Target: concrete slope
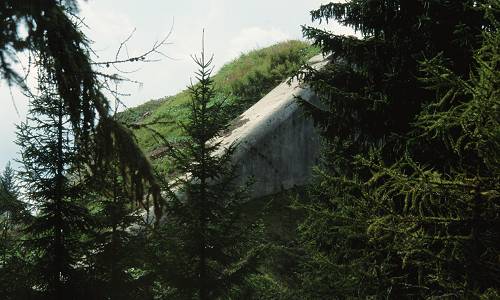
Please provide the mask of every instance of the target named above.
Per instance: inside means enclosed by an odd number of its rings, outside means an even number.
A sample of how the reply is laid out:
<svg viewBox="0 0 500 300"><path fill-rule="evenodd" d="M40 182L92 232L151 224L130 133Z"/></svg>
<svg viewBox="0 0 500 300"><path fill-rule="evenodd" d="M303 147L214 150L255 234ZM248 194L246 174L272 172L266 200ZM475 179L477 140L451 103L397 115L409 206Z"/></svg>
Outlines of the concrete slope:
<svg viewBox="0 0 500 300"><path fill-rule="evenodd" d="M221 141L222 149L232 144L236 145L233 161L237 168L238 181L244 182L251 178L255 180L251 194L252 198L275 194L296 186L302 186L310 181L312 173L312 167L318 162L320 143L320 138L314 127L312 119L305 114L303 110L298 104L296 98L298 96L315 105L319 106L318 100L309 88L301 86L296 79L289 84L285 82L279 85L259 101L233 121L227 133L223 136ZM327 63L321 54L312 58L309 62L314 68L320 68Z"/></svg>
<svg viewBox="0 0 500 300"><path fill-rule="evenodd" d="M282 83L233 121L226 133L217 141L221 143L220 152L232 145L236 145L232 160L236 167L238 178L236 184L243 184L251 179L255 182L251 187L250 198L256 198L279 193L290 188L307 184L312 179L312 168L318 163L320 146L320 137L314 126L311 117L307 116L297 102L297 96L320 108L324 108L311 90L307 87L301 86L298 81L294 80L289 84L286 82ZM309 64L315 68L322 68L328 61L319 55L310 59ZM151 210L148 214L144 214L145 221L152 224L154 220L154 214ZM184 197L174 187L174 191L180 199Z"/></svg>

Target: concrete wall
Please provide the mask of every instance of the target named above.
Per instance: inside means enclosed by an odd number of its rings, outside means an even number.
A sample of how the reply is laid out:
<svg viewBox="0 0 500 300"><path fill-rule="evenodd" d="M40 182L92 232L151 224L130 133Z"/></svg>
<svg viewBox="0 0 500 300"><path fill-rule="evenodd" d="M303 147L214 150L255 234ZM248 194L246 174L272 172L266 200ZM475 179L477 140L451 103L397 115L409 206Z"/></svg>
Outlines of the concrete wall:
<svg viewBox="0 0 500 300"><path fill-rule="evenodd" d="M285 82L279 85L263 98L233 121L228 133L222 137L222 146L226 147L234 143L236 146L233 161L236 166L240 182L244 182L253 177L255 181L252 187L251 197L259 197L277 193L295 186L300 186L309 182L312 174L312 167L318 163L320 143L319 135L314 128L312 119L306 115L297 102L296 95L315 105L319 106L318 100L309 88L300 86L296 79L289 84ZM321 68L326 62L321 55L313 58L309 63L316 68Z"/></svg>
<svg viewBox="0 0 500 300"><path fill-rule="evenodd" d="M220 138L221 147L220 152L231 145L236 145L232 159L237 169L238 178L236 184L244 184L253 177L254 183L251 187L250 198L256 198L279 193L295 186L302 186L311 181L312 167L316 165L319 159L320 137L314 126L311 118L307 116L297 102L297 96L320 108L324 108L309 88L301 86L295 79L289 84L285 82L281 84L233 121L227 132ZM319 55L310 59L309 64L316 68L320 68L326 64L326 59ZM154 214L151 210L149 214L144 214L145 221L152 224L154 220ZM182 198L181 193L177 196Z"/></svg>

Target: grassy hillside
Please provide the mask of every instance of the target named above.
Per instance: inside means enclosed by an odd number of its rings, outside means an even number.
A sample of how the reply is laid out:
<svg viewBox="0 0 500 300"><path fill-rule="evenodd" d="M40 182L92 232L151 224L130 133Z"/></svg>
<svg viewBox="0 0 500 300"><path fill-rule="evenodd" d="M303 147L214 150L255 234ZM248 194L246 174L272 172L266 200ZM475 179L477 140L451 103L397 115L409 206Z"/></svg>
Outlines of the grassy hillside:
<svg viewBox="0 0 500 300"><path fill-rule="evenodd" d="M217 97L226 99L231 116L235 117L259 100L277 85L282 82L314 55L319 51L302 41L288 41L265 48L252 51L223 66L213 77L217 93ZM186 90L176 95L157 100L150 101L137 107L126 110L119 115L121 120L129 124L147 124L151 128L171 142L182 139L183 135L179 123L184 121L187 115L189 96ZM161 142L150 129L140 128L134 131L140 145L153 159L156 166L169 164L161 158L162 147Z"/></svg>

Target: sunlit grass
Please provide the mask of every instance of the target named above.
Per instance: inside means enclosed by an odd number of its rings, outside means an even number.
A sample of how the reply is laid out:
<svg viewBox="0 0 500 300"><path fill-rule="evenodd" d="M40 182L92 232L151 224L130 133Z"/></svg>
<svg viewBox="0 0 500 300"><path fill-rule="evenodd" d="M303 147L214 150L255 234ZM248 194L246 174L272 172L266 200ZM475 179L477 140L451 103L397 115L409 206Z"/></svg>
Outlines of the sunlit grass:
<svg viewBox="0 0 500 300"><path fill-rule="evenodd" d="M294 73L310 58L319 52L316 48L311 47L308 43L300 41L287 41L265 48L251 51L224 65L213 77L218 96L226 99L231 111L231 115L235 117L259 100L267 93ZM162 148L162 141L155 135L160 134L169 141L174 142L183 138L182 130L179 124L185 121L188 114L189 93L185 90L176 95L157 100L150 101L144 104L120 113L120 119L124 122L131 124L149 124L149 128L153 129L156 133L144 128L135 129L134 132L141 147L150 155ZM157 159L155 165L168 163L161 159Z"/></svg>

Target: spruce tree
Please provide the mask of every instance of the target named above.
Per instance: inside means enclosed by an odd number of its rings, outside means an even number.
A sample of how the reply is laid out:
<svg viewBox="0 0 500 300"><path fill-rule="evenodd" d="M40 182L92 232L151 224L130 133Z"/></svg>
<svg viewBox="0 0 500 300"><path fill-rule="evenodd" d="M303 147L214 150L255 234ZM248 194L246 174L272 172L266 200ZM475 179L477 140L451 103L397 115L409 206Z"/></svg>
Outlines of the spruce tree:
<svg viewBox="0 0 500 300"><path fill-rule="evenodd" d="M189 90L191 97L189 118L181 125L189 139L180 147L172 147L169 154L178 168L176 174L184 174L170 182L170 195L167 201L167 211L164 222L158 231L153 234L150 250L153 261L152 269L156 270L156 290L166 298L187 299L220 299L238 292L238 288L252 271L258 251L255 247L256 227L254 223L247 220L241 209L246 196L246 187L239 187L234 182L235 170L231 162L232 146L222 150L219 138L227 123L227 119L222 99L216 99L212 80L210 76L212 71L212 58L207 58L202 50L201 57L192 57L199 68L196 74L197 83L190 86Z"/></svg>
<svg viewBox="0 0 500 300"><path fill-rule="evenodd" d="M106 75L96 70L96 65L91 58L92 51L87 38L80 28L82 23L78 18L78 3L74 0L54 0L32 1L7 0L0 2L0 80L5 80L9 85L16 84L29 93L25 81L13 66L18 63L17 53L28 52L33 58L42 57L48 58L34 63L29 68L38 68L52 74L53 91L62 100L64 117L69 119L74 139L81 155L86 155L88 160L93 160L92 167L97 174L108 162L119 156L121 171L129 177L128 183L135 189L136 194L135 201L141 201L145 194L152 194L157 213L161 204L158 184L151 166L126 127L112 117L110 103L102 91L103 86L102 79L121 80L117 75ZM163 45L163 41L156 44L150 53L157 53L158 47ZM130 58L127 62L143 60L144 56ZM113 60L107 64L114 64Z"/></svg>
<svg viewBox="0 0 500 300"><path fill-rule="evenodd" d="M90 187L89 194L92 198L89 204L92 212L93 226L87 242L91 245L87 258L89 280L91 284L91 294L94 299L145 299L147 294L147 282L140 273L143 268L144 258L142 254L145 247L143 235L144 230L139 229L142 222L141 207L136 207L130 199L130 192L119 173L118 161L109 164L106 171L88 178L87 183Z"/></svg>
<svg viewBox="0 0 500 300"><path fill-rule="evenodd" d="M20 299L29 298L31 293L28 287L30 280L29 272L26 261L28 261L29 253L23 246L22 242L26 236L23 231L26 225L30 220L30 214L25 203L20 200L19 188L16 182L15 176L15 172L11 167L9 162L0 178L0 279L0 290L3 298L8 299Z"/></svg>
<svg viewBox="0 0 500 300"><path fill-rule="evenodd" d="M372 180L368 185L376 203L387 204L387 199L404 199L403 209L399 211L384 210L386 218L380 220L369 228L372 238L376 240L390 232L393 236L392 245L398 256L402 258L404 270L415 272L415 276L407 276L404 283L411 285L415 294L423 298L444 297L493 299L500 297L500 246L497 241L500 237L500 87L500 24L498 16L500 3L491 1L491 6L484 6L486 16L491 23L495 25L495 29L483 33L483 45L475 51L473 69L468 80L463 79L443 64L440 56L422 63L422 68L426 75L422 80L436 95L436 100L425 107L418 116L407 144L414 149L392 165L385 165L379 161L360 161L374 170ZM452 167L444 169L428 164L420 159L418 145L439 144L447 156L447 161Z"/></svg>
<svg viewBox="0 0 500 300"><path fill-rule="evenodd" d="M15 172L12 167L9 162L0 176L0 215L6 219L11 219L14 223L27 214L25 205L19 198L19 188L16 183Z"/></svg>
<svg viewBox="0 0 500 300"><path fill-rule="evenodd" d="M304 36L312 40L314 45L320 46L323 53L330 54L331 65L319 71L309 68L304 74L306 82L316 89L319 95L329 107L329 113L318 111L317 121L321 122L328 136L355 141L355 145L383 141L391 145L397 142L397 137L406 133L421 104L432 95L417 78L420 74L419 69L419 61L433 57L440 53L454 71L461 77L468 76L471 67L473 50L481 44L480 34L484 28L491 27L480 8L487 0L477 1L420 1L378 0L372 1L352 0L345 3L331 3L311 12L312 20L327 22L334 20L345 26L355 29L362 37L345 36L312 27L303 27Z"/></svg>
<svg viewBox="0 0 500 300"><path fill-rule="evenodd" d="M32 264L31 271L34 275L32 288L42 297L53 299L77 298L81 291L82 273L79 267L82 251L85 247L80 238L88 225L88 213L82 202L82 189L78 167L82 164L76 150L75 141L70 122L63 101L60 97L54 83L53 73L40 70L38 77L38 95L32 98L26 122L18 126L18 137L17 142L21 149L23 169L20 173L23 186L26 191L26 201L30 203L35 215L25 230L28 235L25 244L32 254ZM48 59L44 63L51 63L51 59L42 57L39 59Z"/></svg>
<svg viewBox="0 0 500 300"><path fill-rule="evenodd" d="M498 16L498 8L494 1L353 1L332 3L312 12L313 19L326 21L333 19L358 31L362 38L341 36L311 27L304 28L304 34L331 56L332 61L325 69L317 71L311 69L301 75L328 106L328 111L321 111L305 105L321 126L325 137L324 162L317 172L317 182L312 189L309 201L301 204L309 216L300 226L302 245L307 254L300 273L302 285L299 293L310 298L338 297L389 298L474 297L490 288L497 288L497 282L476 279L478 271L495 278L495 272L478 266L463 268L472 257L483 257L488 265L494 262L487 257L496 251L490 244L496 233L478 234L478 224L496 224L496 205L474 206L471 198L476 192L463 186L455 190L447 183L468 181L475 177L470 168L493 180L499 176L493 170L494 161L480 163L478 153L455 151L449 142L469 140L457 124L457 110L472 98L454 89L444 89L451 77L456 82L466 82L474 67L474 56L483 42L482 33L492 31L498 26L494 19L485 17L485 9ZM493 120L483 110L468 115ZM431 183L433 177L444 184L439 189ZM485 189L491 192L496 187L485 183ZM467 235L475 236L475 242L466 242ZM482 248L469 246L477 243L490 245ZM429 85L429 70L434 85ZM436 120L439 115L450 118ZM436 90L443 96L436 99ZM433 63L421 64L431 58ZM492 123L493 133L498 131ZM440 261L446 256L447 263Z"/></svg>

